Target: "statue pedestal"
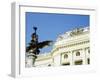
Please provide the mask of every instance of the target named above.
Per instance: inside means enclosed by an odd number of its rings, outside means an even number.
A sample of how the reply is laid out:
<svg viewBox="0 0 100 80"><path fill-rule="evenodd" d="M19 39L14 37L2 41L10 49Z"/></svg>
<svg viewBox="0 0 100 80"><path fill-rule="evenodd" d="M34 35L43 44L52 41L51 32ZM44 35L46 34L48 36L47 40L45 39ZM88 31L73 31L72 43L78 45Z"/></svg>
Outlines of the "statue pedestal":
<svg viewBox="0 0 100 80"><path fill-rule="evenodd" d="M35 59L38 57L36 55L31 53L27 53L26 56L27 54L26 59L26 61L25 66L28 67L34 67Z"/></svg>

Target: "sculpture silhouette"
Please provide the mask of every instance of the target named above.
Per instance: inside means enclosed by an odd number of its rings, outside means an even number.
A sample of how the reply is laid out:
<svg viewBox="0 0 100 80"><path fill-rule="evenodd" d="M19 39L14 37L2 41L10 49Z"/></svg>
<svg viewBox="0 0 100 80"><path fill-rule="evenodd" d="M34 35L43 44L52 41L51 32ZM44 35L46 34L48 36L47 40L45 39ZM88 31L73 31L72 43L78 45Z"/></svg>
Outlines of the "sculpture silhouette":
<svg viewBox="0 0 100 80"><path fill-rule="evenodd" d="M40 49L44 48L46 46L50 46L52 42L51 40L47 40L42 42L38 42L38 36L36 32L37 28L38 27L34 27L32 28L36 31L31 35L31 39L32 38L29 44L30 45L26 47L26 52L33 54L31 56L35 57L34 58L33 65L37 57L38 54L39 56L40 50Z"/></svg>

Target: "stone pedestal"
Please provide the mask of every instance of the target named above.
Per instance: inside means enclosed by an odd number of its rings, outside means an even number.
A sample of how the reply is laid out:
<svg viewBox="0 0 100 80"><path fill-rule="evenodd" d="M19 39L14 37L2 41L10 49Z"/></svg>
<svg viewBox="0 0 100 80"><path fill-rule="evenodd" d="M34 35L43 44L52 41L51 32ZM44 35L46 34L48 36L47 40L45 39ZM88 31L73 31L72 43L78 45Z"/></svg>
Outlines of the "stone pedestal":
<svg viewBox="0 0 100 80"><path fill-rule="evenodd" d="M36 66L34 64L37 57L36 56L36 55L30 53L28 54L27 54L26 58L26 62L25 66L27 67L31 67Z"/></svg>

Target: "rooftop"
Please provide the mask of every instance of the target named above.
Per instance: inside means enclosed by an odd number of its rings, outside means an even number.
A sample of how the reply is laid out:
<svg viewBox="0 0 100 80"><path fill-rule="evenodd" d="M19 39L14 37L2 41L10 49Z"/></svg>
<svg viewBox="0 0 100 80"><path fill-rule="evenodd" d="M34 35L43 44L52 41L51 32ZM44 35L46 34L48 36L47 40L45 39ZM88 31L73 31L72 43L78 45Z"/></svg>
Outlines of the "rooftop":
<svg viewBox="0 0 100 80"><path fill-rule="evenodd" d="M56 41L58 41L71 37L82 34L86 32L89 32L89 27L84 27L86 28L77 28L71 31L68 31L63 34L59 35Z"/></svg>

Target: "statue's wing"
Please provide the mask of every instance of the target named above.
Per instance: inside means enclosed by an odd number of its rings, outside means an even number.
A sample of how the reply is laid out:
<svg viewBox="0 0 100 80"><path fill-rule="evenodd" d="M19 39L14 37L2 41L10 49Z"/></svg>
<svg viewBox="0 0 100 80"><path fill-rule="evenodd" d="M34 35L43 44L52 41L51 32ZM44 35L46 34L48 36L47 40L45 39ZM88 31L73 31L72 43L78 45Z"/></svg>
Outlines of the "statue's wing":
<svg viewBox="0 0 100 80"><path fill-rule="evenodd" d="M33 50L37 48L40 48L38 49L43 48L47 46L50 46L53 41L44 41L42 42L41 42L36 45L36 44L26 47L26 52L27 52L32 49Z"/></svg>
<svg viewBox="0 0 100 80"><path fill-rule="evenodd" d="M26 48L26 52L27 52L32 48L29 46L27 47Z"/></svg>
<svg viewBox="0 0 100 80"><path fill-rule="evenodd" d="M47 46L50 46L51 45L53 41L45 41L38 43L38 48L43 48Z"/></svg>

